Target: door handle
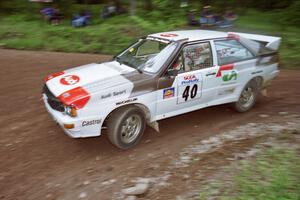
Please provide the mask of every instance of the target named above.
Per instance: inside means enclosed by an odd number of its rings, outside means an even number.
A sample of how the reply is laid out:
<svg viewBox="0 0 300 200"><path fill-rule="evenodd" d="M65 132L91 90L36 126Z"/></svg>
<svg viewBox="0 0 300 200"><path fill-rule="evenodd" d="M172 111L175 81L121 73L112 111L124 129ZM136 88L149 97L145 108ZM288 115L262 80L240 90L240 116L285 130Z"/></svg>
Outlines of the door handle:
<svg viewBox="0 0 300 200"><path fill-rule="evenodd" d="M206 74L206 76L211 76L216 75L216 72L214 72Z"/></svg>

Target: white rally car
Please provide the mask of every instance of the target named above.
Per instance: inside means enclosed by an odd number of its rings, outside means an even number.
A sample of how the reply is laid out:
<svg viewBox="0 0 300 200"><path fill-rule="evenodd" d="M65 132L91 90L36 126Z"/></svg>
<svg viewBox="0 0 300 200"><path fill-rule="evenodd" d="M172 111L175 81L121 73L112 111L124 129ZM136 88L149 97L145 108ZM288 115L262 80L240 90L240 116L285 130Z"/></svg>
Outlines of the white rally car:
<svg viewBox="0 0 300 200"><path fill-rule="evenodd" d="M146 124L158 130L158 125L157 121L163 119L207 107L221 104L232 103L238 112L244 112L252 108L260 91L264 91L265 87L278 75L278 49L280 42L280 38L253 34L237 33L230 33L200 30L187 30L152 34L140 39L116 56L111 62L89 64L49 75L45 77L45 85L43 91L43 99L47 109L54 119L69 136L76 138L100 136L102 128L107 127L109 139L113 144L122 149L127 149L138 143L143 134Z"/></svg>

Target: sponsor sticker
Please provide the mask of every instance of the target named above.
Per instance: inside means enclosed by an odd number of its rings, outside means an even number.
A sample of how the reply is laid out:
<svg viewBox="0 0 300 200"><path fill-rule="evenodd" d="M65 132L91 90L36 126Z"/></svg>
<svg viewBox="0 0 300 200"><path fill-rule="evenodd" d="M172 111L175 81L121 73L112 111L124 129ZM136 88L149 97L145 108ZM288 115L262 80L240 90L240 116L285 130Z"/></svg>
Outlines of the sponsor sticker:
<svg viewBox="0 0 300 200"><path fill-rule="evenodd" d="M175 89L173 86L172 88L168 88L163 90L163 99L165 99L169 98L174 97Z"/></svg>
<svg viewBox="0 0 300 200"><path fill-rule="evenodd" d="M60 83L64 85L73 85L79 82L80 78L78 76L74 75L67 75L60 79Z"/></svg>
<svg viewBox="0 0 300 200"><path fill-rule="evenodd" d="M134 99L129 99L124 101L118 102L117 101L116 105L120 105L133 102L137 100L137 98L132 98Z"/></svg>
<svg viewBox="0 0 300 200"><path fill-rule="evenodd" d="M225 83L226 82L234 80L237 80L237 76L238 76L237 72L234 70L231 71L227 73L224 73L222 77L222 79Z"/></svg>
<svg viewBox="0 0 300 200"><path fill-rule="evenodd" d="M101 98L102 99L106 99L112 97L118 96L124 94L126 94L126 90L122 90L120 91L116 91L114 92L101 95L100 99Z"/></svg>
<svg viewBox="0 0 300 200"><path fill-rule="evenodd" d="M101 123L101 119L96 119L98 120L94 120L84 121L82 123L82 127L94 125L99 124Z"/></svg>
<svg viewBox="0 0 300 200"><path fill-rule="evenodd" d="M187 85L199 82L199 79L194 75L186 75L185 77L184 75L182 82L181 80L181 85Z"/></svg>
<svg viewBox="0 0 300 200"><path fill-rule="evenodd" d="M218 71L216 75L216 77L221 77L223 73L221 72L231 70L235 69L234 68L234 64L226 64L228 65L224 65L220 66Z"/></svg>

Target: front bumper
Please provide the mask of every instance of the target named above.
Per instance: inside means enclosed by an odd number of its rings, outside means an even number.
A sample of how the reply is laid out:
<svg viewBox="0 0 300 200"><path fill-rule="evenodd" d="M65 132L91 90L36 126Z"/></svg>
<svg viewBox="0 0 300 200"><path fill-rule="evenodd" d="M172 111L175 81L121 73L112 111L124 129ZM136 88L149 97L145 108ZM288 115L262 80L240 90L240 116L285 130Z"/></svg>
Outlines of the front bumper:
<svg viewBox="0 0 300 200"><path fill-rule="evenodd" d="M68 115L64 113L55 110L51 108L47 101L47 97L44 93L43 95L43 99L45 106L47 110L50 114L55 122L62 128L67 135L73 138L80 138L91 137L100 136L101 134L102 119L98 116L93 116L78 118L80 117L71 117ZM89 122L91 121L95 121L100 122L96 124L92 124L88 126L84 126L85 122ZM74 124L74 128L70 129L66 129L63 124Z"/></svg>

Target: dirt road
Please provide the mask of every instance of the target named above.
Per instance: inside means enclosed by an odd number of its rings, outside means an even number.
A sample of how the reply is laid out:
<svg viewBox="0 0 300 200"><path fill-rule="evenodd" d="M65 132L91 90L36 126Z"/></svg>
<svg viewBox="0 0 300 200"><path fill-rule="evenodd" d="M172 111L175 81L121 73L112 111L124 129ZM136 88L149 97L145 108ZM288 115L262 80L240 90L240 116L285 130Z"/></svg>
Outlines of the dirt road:
<svg viewBox="0 0 300 200"><path fill-rule="evenodd" d="M49 115L45 110L41 99L41 90L44 76L50 73L87 63L108 60L109 56L22 51L6 50L0 50L0 160L0 199L24 200L29 199L98 199L102 200L123 198L119 194L121 189L132 185L131 180L138 177L148 177L161 175L171 176L179 171L172 171L170 165L180 154L185 147L196 142L235 128L250 122L280 122L282 118L278 113L283 112L291 114L300 114L300 71L293 71L283 70L268 91L269 97L260 97L258 102L254 109L244 114L239 114L233 111L227 106L220 106L209 108L161 121L160 125L161 133L155 133L152 129L148 128L141 142L136 148L126 151L122 151L117 149L109 143L105 135L97 138L83 139L71 139L54 123ZM171 186L165 190L161 190L156 194L154 189L143 195L138 199L174 199L185 187L185 181L174 176L170 180ZM225 154L234 151L229 148L212 157L206 156L206 165L217 166L222 164L217 161L222 159ZM248 145L252 145L253 141L244 144L235 148L237 151Z"/></svg>

